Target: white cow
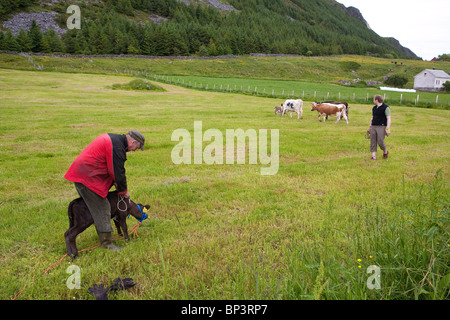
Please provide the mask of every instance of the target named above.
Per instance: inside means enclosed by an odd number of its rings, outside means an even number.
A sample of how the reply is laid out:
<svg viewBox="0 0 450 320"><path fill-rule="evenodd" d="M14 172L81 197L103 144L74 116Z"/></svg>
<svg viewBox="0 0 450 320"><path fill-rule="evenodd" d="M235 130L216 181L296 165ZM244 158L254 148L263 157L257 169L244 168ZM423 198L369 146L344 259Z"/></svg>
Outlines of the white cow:
<svg viewBox="0 0 450 320"><path fill-rule="evenodd" d="M295 100L293 99L287 99L282 106L282 110L281 115L283 116L286 112L291 112L293 111L297 113L298 115L298 120L301 116L301 119L303 119L303 109L302 111L303 101L300 99ZM292 116L292 114L290 113L291 118Z"/></svg>

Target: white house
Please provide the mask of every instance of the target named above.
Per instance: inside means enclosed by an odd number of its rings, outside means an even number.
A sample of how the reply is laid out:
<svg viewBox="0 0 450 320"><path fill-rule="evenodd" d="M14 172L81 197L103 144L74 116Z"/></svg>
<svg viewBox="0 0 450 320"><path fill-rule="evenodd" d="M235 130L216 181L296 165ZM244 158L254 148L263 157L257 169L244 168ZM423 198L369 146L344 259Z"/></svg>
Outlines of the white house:
<svg viewBox="0 0 450 320"><path fill-rule="evenodd" d="M446 81L450 81L450 77L447 73L442 70L429 69L425 69L414 77L414 89L424 91L438 91L443 89L443 85Z"/></svg>

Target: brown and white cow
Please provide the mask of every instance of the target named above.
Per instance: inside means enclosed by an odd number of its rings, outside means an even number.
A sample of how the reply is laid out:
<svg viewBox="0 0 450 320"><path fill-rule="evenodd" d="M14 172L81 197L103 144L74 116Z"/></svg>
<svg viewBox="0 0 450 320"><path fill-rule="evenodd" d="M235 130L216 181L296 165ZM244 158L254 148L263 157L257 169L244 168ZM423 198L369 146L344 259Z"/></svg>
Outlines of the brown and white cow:
<svg viewBox="0 0 450 320"><path fill-rule="evenodd" d="M349 107L347 102L343 102L331 101L323 101L325 102L320 102L323 103L338 104L344 104L346 108L346 113L348 120L349 118ZM325 118L328 119L328 117Z"/></svg>
<svg viewBox="0 0 450 320"><path fill-rule="evenodd" d="M315 102L312 105L312 107L311 111L317 110L318 112L318 119L321 123L321 121L320 117L323 116L323 120L325 121L326 117L331 115L337 117L337 119L336 123L338 123L342 117L346 120L347 124L349 123L348 120L346 112L346 106L343 104L320 103Z"/></svg>

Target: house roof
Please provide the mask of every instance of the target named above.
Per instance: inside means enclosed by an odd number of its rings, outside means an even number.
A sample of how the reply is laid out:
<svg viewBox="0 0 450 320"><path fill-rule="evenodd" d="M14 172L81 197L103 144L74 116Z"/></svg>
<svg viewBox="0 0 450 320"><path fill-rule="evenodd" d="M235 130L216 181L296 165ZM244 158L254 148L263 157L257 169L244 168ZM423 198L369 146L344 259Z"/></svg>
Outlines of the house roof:
<svg viewBox="0 0 450 320"><path fill-rule="evenodd" d="M420 75L421 73L426 72L431 74L435 76L435 77L442 78L446 78L450 79L450 75L449 75L445 72L442 70L426 69L417 75L416 76Z"/></svg>

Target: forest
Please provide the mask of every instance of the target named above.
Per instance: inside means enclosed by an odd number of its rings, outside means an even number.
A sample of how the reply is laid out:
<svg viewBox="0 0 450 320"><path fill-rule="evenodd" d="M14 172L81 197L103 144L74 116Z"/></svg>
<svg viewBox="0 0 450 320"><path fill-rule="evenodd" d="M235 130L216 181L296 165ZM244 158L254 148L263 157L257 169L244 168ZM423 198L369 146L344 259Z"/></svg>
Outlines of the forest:
<svg viewBox="0 0 450 320"><path fill-rule="evenodd" d="M242 55L251 53L292 54L315 56L347 54L370 55L389 58L409 58L354 17L350 16L332 0L231 0L227 2L236 9L230 12L223 12L212 7L194 4L187 5L176 0L104 0L100 2L84 2L80 3L81 19L81 29L69 30L60 37L54 30L42 31L39 25L34 22L29 30L23 30L15 35L9 30L0 33L0 50L16 52L34 52L80 54L120 54L166 56L181 55L214 56L231 54ZM0 20L5 21L15 13L24 11L39 4L38 0L2 0L0 7ZM61 1L52 5L51 10L58 13L57 23L64 28L70 15L65 13L70 1ZM162 23L153 23L148 18L150 14L165 18Z"/></svg>

